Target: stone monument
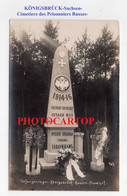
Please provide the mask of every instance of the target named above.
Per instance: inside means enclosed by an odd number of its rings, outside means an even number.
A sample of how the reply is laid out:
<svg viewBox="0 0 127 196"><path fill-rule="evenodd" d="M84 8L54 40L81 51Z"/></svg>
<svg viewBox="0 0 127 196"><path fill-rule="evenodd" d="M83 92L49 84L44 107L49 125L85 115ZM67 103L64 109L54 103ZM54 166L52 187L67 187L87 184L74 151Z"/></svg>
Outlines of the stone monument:
<svg viewBox="0 0 127 196"><path fill-rule="evenodd" d="M70 75L70 71L68 57L68 51L65 47L61 46L56 49L56 51L54 57L54 58L51 81L49 97L47 116L48 119L49 117L49 123L44 125L47 129L47 150L44 151L44 158L40 160L40 164L41 164L43 168L51 167L55 165L55 159L58 154L58 150L61 149L70 148L75 150L75 145L80 145L79 142L78 135L76 135L76 140L74 134L74 129L78 126L74 121L75 116L74 109L72 90L71 83ZM79 155L83 154L82 151L82 147L76 148L77 152L79 149ZM77 141L77 144L74 142Z"/></svg>
<svg viewBox="0 0 127 196"><path fill-rule="evenodd" d="M98 139L97 140L97 136L93 135L91 135L92 145L92 160L90 164L90 166L91 170L98 171L104 171L105 167L105 165L103 161L103 151L105 147L106 143L107 141L108 143L108 133L107 135L108 130L107 127L102 127L101 129L100 127L101 133L102 134L98 135Z"/></svg>
<svg viewBox="0 0 127 196"><path fill-rule="evenodd" d="M99 172L104 171L105 167L105 165L103 161L103 153L100 154L97 160L95 157L95 149L93 145L93 140L92 143L92 161L90 162L90 166L91 170L96 171L101 171Z"/></svg>

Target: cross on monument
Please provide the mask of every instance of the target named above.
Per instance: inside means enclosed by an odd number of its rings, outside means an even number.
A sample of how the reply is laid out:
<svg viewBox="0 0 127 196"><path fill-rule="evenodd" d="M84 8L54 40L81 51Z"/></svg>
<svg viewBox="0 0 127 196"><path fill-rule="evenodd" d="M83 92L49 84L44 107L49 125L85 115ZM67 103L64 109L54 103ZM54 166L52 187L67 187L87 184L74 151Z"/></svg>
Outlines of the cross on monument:
<svg viewBox="0 0 127 196"><path fill-rule="evenodd" d="M60 64L60 67L64 67L65 64L66 66L66 62L63 61L63 59L60 59L62 60L57 63Z"/></svg>

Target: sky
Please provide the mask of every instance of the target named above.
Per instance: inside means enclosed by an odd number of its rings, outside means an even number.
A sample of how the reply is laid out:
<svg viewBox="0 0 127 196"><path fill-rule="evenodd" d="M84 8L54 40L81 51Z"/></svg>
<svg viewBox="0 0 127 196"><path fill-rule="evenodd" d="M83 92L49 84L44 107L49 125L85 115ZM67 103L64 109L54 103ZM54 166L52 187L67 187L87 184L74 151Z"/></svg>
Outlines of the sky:
<svg viewBox="0 0 127 196"><path fill-rule="evenodd" d="M58 20L54 20L53 23L55 24L59 23L58 27L59 27L58 31L60 43L61 42L66 38L69 40L66 44L66 46L69 50L72 46L73 47L74 42L79 38L80 40L85 31L87 28L88 36L91 40L92 41L96 40L97 37L101 35L101 31L105 25L108 25L109 31L110 29L113 34L113 38L115 39L119 34L119 25L118 21L108 20L95 20L97 21L91 20ZM19 20L15 19L17 20L11 20L10 22L10 26L15 32L18 39L20 39L22 31L25 30L29 33L30 33L37 39L39 39L42 35L45 23L45 20Z"/></svg>

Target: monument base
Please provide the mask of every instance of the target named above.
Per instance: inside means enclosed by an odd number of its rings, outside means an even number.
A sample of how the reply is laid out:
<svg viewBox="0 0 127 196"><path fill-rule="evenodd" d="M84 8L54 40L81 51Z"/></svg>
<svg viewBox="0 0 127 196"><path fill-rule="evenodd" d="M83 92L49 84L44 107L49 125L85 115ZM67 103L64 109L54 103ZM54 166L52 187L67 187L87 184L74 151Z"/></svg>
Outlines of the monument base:
<svg viewBox="0 0 127 196"><path fill-rule="evenodd" d="M32 166L32 171L29 170L29 165L26 165L26 174L29 175L39 175L41 173L41 169L40 165L37 165L37 169L36 170L34 166Z"/></svg>
<svg viewBox="0 0 127 196"><path fill-rule="evenodd" d="M55 163L48 163L44 158L40 158L39 160L40 166L41 164L42 169L55 169Z"/></svg>
<svg viewBox="0 0 127 196"><path fill-rule="evenodd" d="M91 170L96 171L100 171L98 172L104 171L105 167L105 164L103 163L100 165L95 164L97 163L91 162L90 165Z"/></svg>
<svg viewBox="0 0 127 196"><path fill-rule="evenodd" d="M48 163L55 163L55 160L58 154L57 152L51 152L47 150L45 150L44 153L44 158L47 162Z"/></svg>

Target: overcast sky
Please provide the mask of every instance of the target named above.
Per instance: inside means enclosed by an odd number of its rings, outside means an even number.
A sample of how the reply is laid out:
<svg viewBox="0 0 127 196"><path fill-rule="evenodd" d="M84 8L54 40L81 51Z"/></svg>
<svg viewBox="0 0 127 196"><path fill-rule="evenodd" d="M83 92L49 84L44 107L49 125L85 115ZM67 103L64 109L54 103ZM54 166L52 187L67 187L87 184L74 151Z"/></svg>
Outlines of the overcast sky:
<svg viewBox="0 0 127 196"><path fill-rule="evenodd" d="M118 21L98 21L74 20L58 20L60 21L53 20L54 24L57 24L59 21L58 30L60 43L61 42L66 38L69 38L69 40L66 45L67 48L69 49L73 46L74 42L78 38L80 39L84 32L87 27L89 38L94 41L101 33L102 28L107 24L113 35L115 39L119 34L119 25ZM18 39L20 39L21 34L23 30L25 30L33 35L33 37L34 37L38 39L42 36L43 28L44 30L45 20L11 20L10 25L15 32Z"/></svg>

